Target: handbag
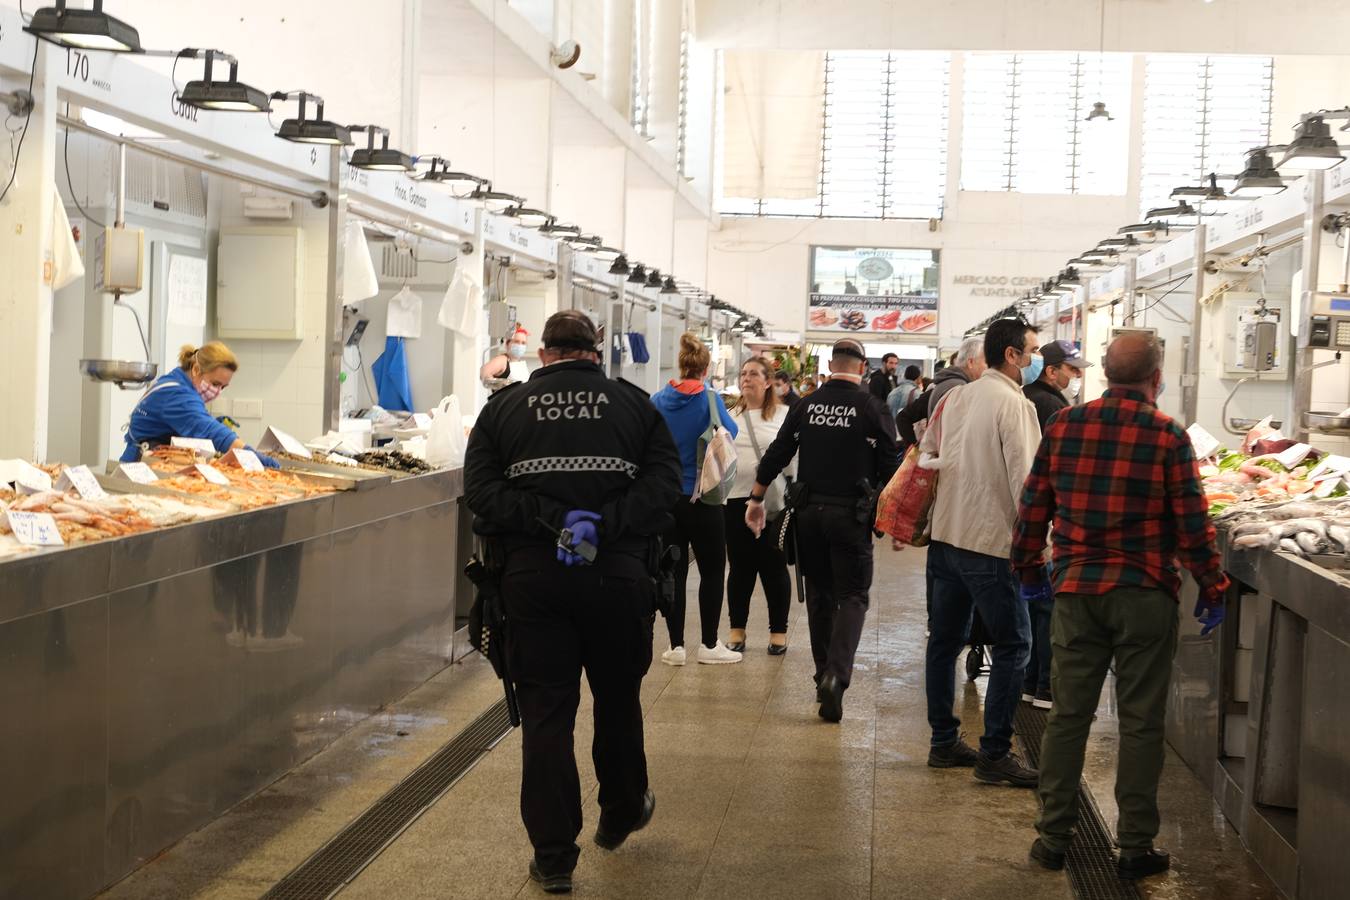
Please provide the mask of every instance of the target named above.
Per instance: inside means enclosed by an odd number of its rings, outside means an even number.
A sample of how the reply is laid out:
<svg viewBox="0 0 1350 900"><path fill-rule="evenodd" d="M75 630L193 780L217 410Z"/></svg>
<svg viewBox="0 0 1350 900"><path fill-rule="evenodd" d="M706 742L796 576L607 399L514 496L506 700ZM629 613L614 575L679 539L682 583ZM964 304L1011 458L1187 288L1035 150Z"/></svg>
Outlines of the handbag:
<svg viewBox="0 0 1350 900"><path fill-rule="evenodd" d="M932 509L935 500L939 471L934 468L926 468L920 464L920 447L916 444L907 451L901 465L883 490L878 500L877 514L874 526L876 530L890 535L899 542L917 547L929 544ZM931 417L930 428L935 429L940 448L941 432L940 417L949 395L943 398Z"/></svg>
<svg viewBox="0 0 1350 900"><path fill-rule="evenodd" d="M705 388L710 412L710 424L698 440L702 449L701 461L691 502L697 501L716 506L724 505L730 494L737 473L737 454L733 439L721 425L714 395L710 388Z"/></svg>
<svg viewBox="0 0 1350 900"><path fill-rule="evenodd" d="M781 473L769 484L764 495L763 500L767 519L771 520L776 518L785 508L785 497L786 483ZM752 446L757 462L762 462L762 453L758 443L748 407L742 411Z"/></svg>

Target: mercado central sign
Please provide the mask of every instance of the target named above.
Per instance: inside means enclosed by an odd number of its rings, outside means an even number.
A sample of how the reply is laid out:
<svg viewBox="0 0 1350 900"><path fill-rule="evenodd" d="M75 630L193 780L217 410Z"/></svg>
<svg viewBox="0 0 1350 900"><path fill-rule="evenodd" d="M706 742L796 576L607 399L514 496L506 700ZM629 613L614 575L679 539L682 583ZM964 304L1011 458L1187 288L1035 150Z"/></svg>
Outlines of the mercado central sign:
<svg viewBox="0 0 1350 900"><path fill-rule="evenodd" d="M1024 295L1030 288L1040 286L1042 278L1027 276L994 276L956 275L953 280L953 284L967 289L969 295L975 297L1004 297L1015 299Z"/></svg>

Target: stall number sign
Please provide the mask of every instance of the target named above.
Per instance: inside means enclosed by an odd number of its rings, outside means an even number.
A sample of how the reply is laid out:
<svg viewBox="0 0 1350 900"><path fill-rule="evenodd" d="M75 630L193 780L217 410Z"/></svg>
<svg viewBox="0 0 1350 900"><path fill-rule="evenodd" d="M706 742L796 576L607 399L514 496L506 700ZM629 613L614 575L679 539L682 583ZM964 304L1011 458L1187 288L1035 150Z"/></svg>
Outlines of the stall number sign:
<svg viewBox="0 0 1350 900"><path fill-rule="evenodd" d="M25 511L8 510L6 514L10 528L17 540L22 544L30 546L64 546L64 541L59 532L56 521L51 514Z"/></svg>
<svg viewBox="0 0 1350 900"><path fill-rule="evenodd" d="M194 466L195 471L199 474L209 483L224 486L229 486L230 482L220 471L210 464L199 463Z"/></svg>
<svg viewBox="0 0 1350 900"><path fill-rule="evenodd" d="M237 448L230 451L226 457L235 463L243 470L247 472L262 472L266 469L257 455L252 450Z"/></svg>
<svg viewBox="0 0 1350 900"><path fill-rule="evenodd" d="M139 484L154 484L158 479L154 472L147 464L140 462L131 462L119 465L118 472L127 479Z"/></svg>
<svg viewBox="0 0 1350 900"><path fill-rule="evenodd" d="M202 438L191 438L175 436L171 440L171 446L175 447L190 448L200 454L211 456L215 455L215 446L211 440Z"/></svg>
<svg viewBox="0 0 1350 900"><path fill-rule="evenodd" d="M87 466L82 465L65 469L57 483L57 489L63 491L73 490L86 500L99 500L104 499L108 496Z"/></svg>

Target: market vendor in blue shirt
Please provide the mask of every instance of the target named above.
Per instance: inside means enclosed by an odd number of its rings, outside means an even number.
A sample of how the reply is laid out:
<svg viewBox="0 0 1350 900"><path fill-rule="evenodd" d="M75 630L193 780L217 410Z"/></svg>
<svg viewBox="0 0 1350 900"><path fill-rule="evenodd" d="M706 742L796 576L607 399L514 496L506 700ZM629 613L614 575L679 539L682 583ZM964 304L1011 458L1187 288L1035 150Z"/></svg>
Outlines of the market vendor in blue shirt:
<svg viewBox="0 0 1350 900"><path fill-rule="evenodd" d="M127 446L121 458L122 462L140 461L143 446L151 448L168 444L173 437L202 438L211 440L217 451L223 453L235 448L249 449L233 430L211 415L206 406L227 387L238 368L238 358L222 343L214 341L195 348L186 344L179 353L179 367L160 377L133 409L125 438ZM278 468L276 461L259 453L259 458L266 467Z"/></svg>

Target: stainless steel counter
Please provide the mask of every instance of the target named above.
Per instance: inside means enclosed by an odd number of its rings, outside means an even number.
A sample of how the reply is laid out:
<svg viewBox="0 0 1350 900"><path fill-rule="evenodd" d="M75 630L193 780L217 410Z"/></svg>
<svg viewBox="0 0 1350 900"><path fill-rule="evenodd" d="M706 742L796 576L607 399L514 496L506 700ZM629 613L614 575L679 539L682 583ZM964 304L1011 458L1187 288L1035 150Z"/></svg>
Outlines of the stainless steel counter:
<svg viewBox="0 0 1350 900"><path fill-rule="evenodd" d="M1182 636L1175 662L1168 722L1168 740L1205 783L1261 865L1289 898L1343 897L1350 878L1350 855L1343 850L1350 841L1350 582L1323 567L1287 554L1226 549L1224 565L1234 582L1225 623L1213 637L1201 639L1190 615L1196 587L1188 580L1181 604Z"/></svg>
<svg viewBox="0 0 1350 900"><path fill-rule="evenodd" d="M0 714L5 724L0 763L0 897L80 897L90 895L289 770L370 713L401 696L449 663L454 656L456 618L469 602L459 569L468 526L462 504L462 469L397 480L373 490L345 492L121 539L0 562Z"/></svg>

